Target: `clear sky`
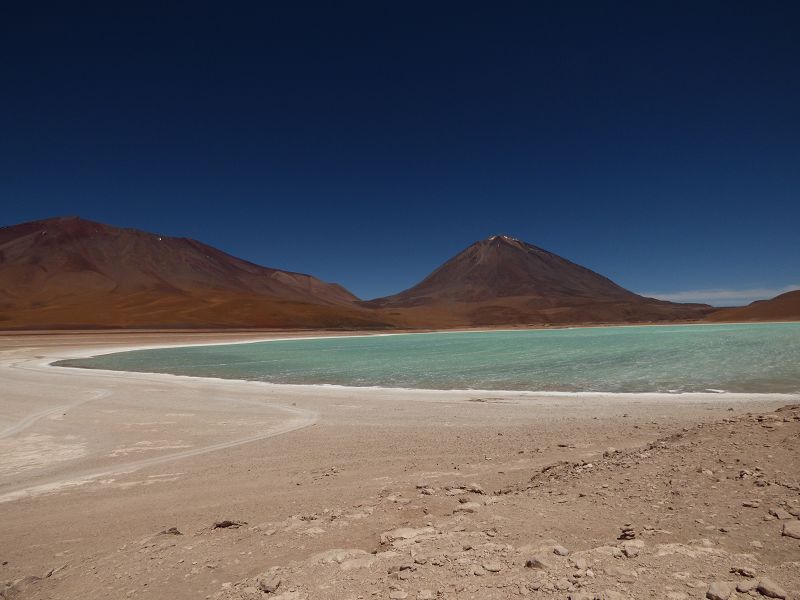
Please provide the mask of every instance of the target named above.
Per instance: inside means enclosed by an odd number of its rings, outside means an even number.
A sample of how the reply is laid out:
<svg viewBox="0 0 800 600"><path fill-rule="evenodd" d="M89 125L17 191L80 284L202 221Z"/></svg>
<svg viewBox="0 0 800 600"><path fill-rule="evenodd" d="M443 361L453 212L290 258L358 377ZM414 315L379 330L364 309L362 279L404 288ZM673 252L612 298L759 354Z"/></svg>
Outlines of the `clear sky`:
<svg viewBox="0 0 800 600"><path fill-rule="evenodd" d="M600 272L633 291L725 305L773 295L800 283L800 3L792 2L372 2L176 2L90 3L2 2L0 8L0 222L5 224L69 214L171 235L194 237L257 263L310 273L343 284L364 299L401 291L474 240L501 232L534 243Z"/></svg>

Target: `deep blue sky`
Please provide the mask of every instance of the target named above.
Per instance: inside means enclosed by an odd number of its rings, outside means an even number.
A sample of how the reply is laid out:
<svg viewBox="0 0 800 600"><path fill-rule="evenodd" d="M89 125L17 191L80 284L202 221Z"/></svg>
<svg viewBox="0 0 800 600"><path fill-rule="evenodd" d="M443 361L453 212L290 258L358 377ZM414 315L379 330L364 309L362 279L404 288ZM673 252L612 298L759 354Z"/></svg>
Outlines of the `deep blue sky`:
<svg viewBox="0 0 800 600"><path fill-rule="evenodd" d="M141 3L0 3L0 222L6 224L67 214L173 235L194 237L260 264L310 273L339 282L366 298L400 291L474 240L501 232L529 241L596 270L639 293L691 293L678 297L728 304L769 294L800 283L800 2L373 2L357 3Z"/></svg>

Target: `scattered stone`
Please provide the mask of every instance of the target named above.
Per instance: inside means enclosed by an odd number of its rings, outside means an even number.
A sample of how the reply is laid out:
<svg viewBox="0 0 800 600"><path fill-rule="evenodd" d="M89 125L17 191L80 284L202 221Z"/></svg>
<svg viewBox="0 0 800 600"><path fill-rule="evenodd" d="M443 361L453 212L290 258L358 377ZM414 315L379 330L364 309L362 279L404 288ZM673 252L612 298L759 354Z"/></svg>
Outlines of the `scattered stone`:
<svg viewBox="0 0 800 600"><path fill-rule="evenodd" d="M583 557L572 557L569 562L573 566L580 571L585 571L589 568L588 561Z"/></svg>
<svg viewBox="0 0 800 600"><path fill-rule="evenodd" d="M776 518L780 520L790 520L794 518L789 512L781 508L774 508L769 510L769 514Z"/></svg>
<svg viewBox="0 0 800 600"><path fill-rule="evenodd" d="M800 520L791 520L793 521L788 521L783 524L781 532L783 536L800 539Z"/></svg>
<svg viewBox="0 0 800 600"><path fill-rule="evenodd" d="M235 529L247 524L247 521L229 520L223 520L214 522L213 529L224 528L230 528Z"/></svg>
<svg viewBox="0 0 800 600"><path fill-rule="evenodd" d="M435 600L435 593L431 590L423 589L418 592L417 596L418 600Z"/></svg>
<svg viewBox="0 0 800 600"><path fill-rule="evenodd" d="M571 590L574 586L568 579L564 578L559 578L555 583L555 588L561 591L566 591Z"/></svg>
<svg viewBox="0 0 800 600"><path fill-rule="evenodd" d="M735 586L733 583L724 581L717 581L710 584L706 593L706 598L710 600L728 600L735 590Z"/></svg>
<svg viewBox="0 0 800 600"><path fill-rule="evenodd" d="M770 598L787 599L787 592L785 591L773 581L767 578L764 578L759 581L756 589L761 594Z"/></svg>
<svg viewBox="0 0 800 600"><path fill-rule="evenodd" d="M274 575L261 575L256 578L259 590L266 593L274 593L278 589L281 584L281 580L278 576Z"/></svg>
<svg viewBox="0 0 800 600"><path fill-rule="evenodd" d="M402 590L391 590L388 597L392 600L403 600L408 598L408 593Z"/></svg>
<svg viewBox="0 0 800 600"><path fill-rule="evenodd" d="M183 535L181 531L176 527L170 527L160 532L160 534L165 535Z"/></svg>
<svg viewBox="0 0 800 600"><path fill-rule="evenodd" d="M758 587L759 581L754 579L748 579L750 580L741 581L737 584L736 588L738 592L743 593L748 593L755 590Z"/></svg>
<svg viewBox="0 0 800 600"><path fill-rule="evenodd" d="M382 544L392 543L396 541L413 539L422 535L430 535L435 534L435 529L432 527L426 527L422 528L399 528L385 532L379 537Z"/></svg>
<svg viewBox="0 0 800 600"><path fill-rule="evenodd" d="M732 567L730 570L731 573L738 574L745 577L751 578L755 578L756 572L752 569L745 567Z"/></svg>
<svg viewBox="0 0 800 600"><path fill-rule="evenodd" d="M542 556L535 556L535 557L528 559L525 564L525 567L540 570L548 570L552 569L552 565Z"/></svg>
<svg viewBox="0 0 800 600"><path fill-rule="evenodd" d="M628 558L634 558L638 556L645 545L644 541L640 540L625 540L621 545L623 554Z"/></svg>
<svg viewBox="0 0 800 600"><path fill-rule="evenodd" d="M493 573L498 573L503 570L503 565L498 562L486 562L481 565L487 571Z"/></svg>
<svg viewBox="0 0 800 600"><path fill-rule="evenodd" d="M629 526L631 525L627 525L621 529L621 533L618 537L619 540L633 540L636 536L634 529Z"/></svg>
<svg viewBox="0 0 800 600"><path fill-rule="evenodd" d="M481 508L481 504L476 502L469 502L469 501L460 504L454 511L455 512L473 513Z"/></svg>
<svg viewBox="0 0 800 600"><path fill-rule="evenodd" d="M566 548L560 545L557 545L553 547L553 553L559 556L568 556L570 551Z"/></svg>

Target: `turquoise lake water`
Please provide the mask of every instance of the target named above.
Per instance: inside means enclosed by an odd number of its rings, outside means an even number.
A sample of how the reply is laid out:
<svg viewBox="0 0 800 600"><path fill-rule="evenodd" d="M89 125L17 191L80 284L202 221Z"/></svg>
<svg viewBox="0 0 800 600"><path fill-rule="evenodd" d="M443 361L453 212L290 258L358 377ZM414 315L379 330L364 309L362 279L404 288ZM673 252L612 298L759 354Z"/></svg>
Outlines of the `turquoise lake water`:
<svg viewBox="0 0 800 600"><path fill-rule="evenodd" d="M616 327L400 335L297 340L131 351L57 363L66 366L267 381L276 383L447 389L518 390L582 392L700 392L707 391L800 393L800 323L764 324Z"/></svg>

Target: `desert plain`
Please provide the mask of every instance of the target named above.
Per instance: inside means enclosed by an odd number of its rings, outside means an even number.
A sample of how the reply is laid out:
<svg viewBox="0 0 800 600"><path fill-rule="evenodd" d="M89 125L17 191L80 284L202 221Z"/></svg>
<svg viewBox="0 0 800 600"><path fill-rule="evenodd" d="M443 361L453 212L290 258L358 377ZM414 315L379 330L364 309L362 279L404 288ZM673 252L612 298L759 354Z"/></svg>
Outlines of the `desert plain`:
<svg viewBox="0 0 800 600"><path fill-rule="evenodd" d="M797 598L800 587L800 401L796 395L722 394L544 394L291 386L252 382L55 367L50 362L130 348L272 339L284 332L10 332L0 338L0 598L82 600L107 598L297 600L529 598Z"/></svg>

